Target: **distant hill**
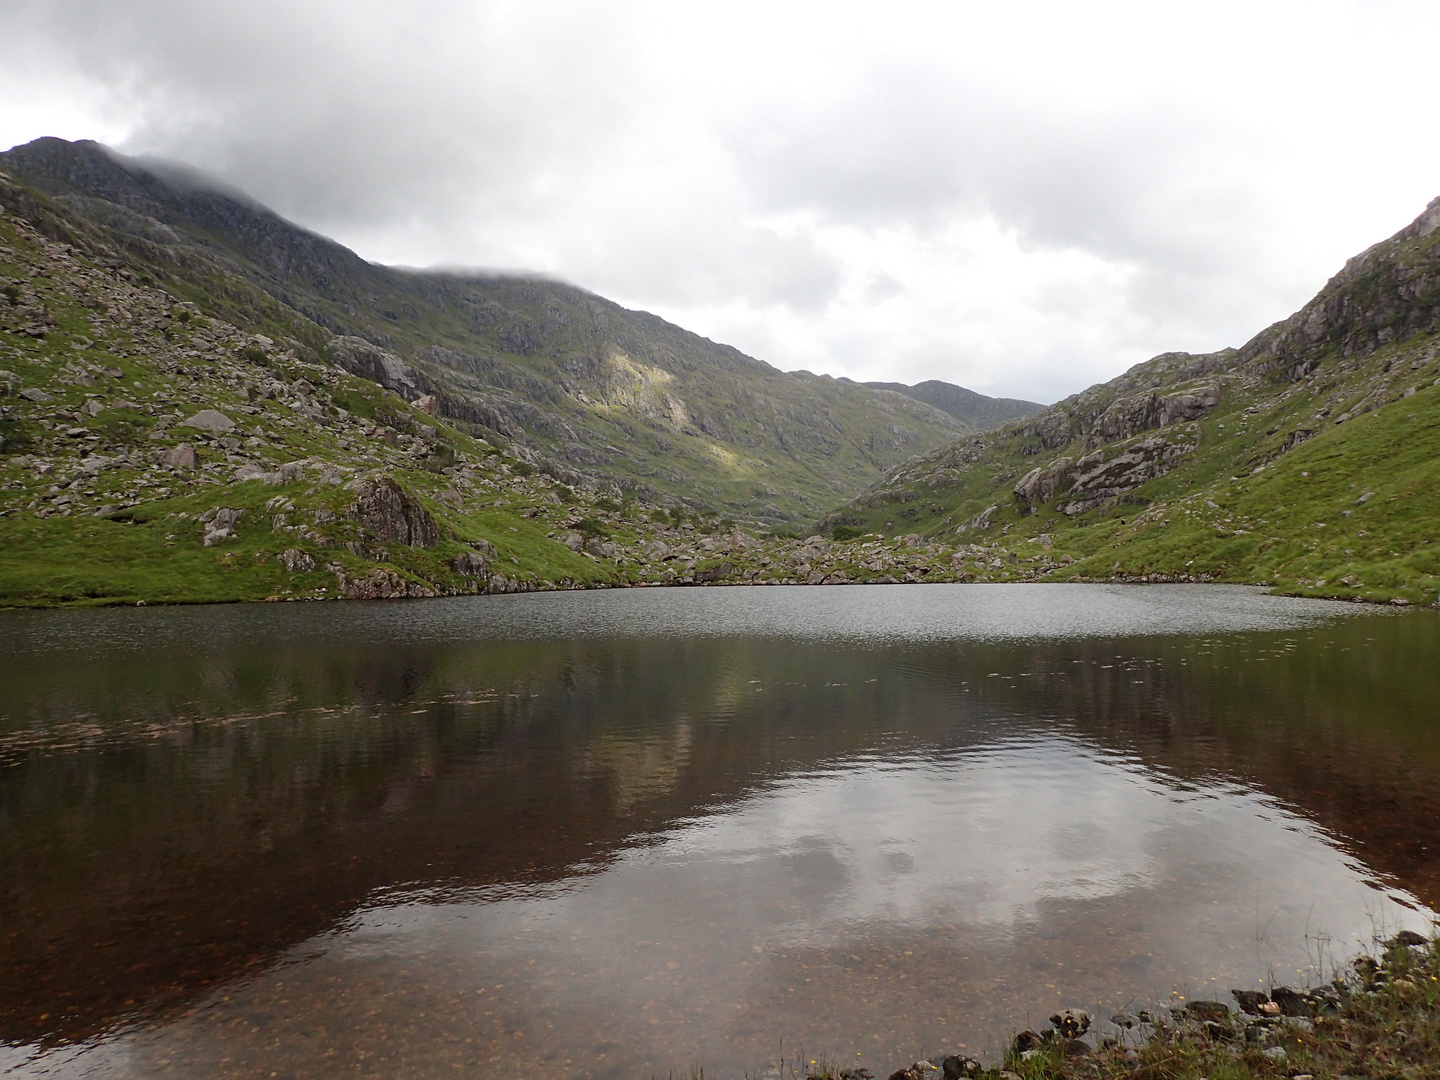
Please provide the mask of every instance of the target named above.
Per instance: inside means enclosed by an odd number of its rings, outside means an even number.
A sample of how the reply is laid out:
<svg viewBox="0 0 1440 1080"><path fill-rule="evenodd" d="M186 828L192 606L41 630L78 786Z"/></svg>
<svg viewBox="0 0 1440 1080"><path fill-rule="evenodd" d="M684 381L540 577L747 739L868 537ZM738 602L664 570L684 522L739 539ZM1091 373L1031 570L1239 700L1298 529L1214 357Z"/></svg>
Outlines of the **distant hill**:
<svg viewBox="0 0 1440 1080"><path fill-rule="evenodd" d="M764 523L808 522L904 460L944 444L970 426L923 402L825 376L785 372L640 311L632 311L575 286L539 276L401 270L367 262L341 245L286 221L243 193L182 165L123 157L96 143L44 138L0 154L0 168L105 230L112 244L206 314L245 326L262 316L259 292L290 309L271 326L307 358L323 360L377 381L409 400L434 394L444 417L515 443L538 467L570 482L594 481L644 497Z"/></svg>
<svg viewBox="0 0 1440 1080"><path fill-rule="evenodd" d="M929 404L977 430L988 430L1010 420L1027 418L1041 412L1045 405L1020 399L992 398L954 384L938 380L928 380L914 385L891 382L869 381L861 384L870 388L893 391Z"/></svg>
<svg viewBox="0 0 1440 1080"><path fill-rule="evenodd" d="M1411 225L1350 260L1301 311L1259 333L1242 347L1205 354L1165 353L1033 415L960 440L901 466L822 521L824 528L912 532L948 543L1034 544L1032 562L1050 576L1270 582L1287 591L1314 595L1428 597L1440 590L1440 199L1436 199Z"/></svg>

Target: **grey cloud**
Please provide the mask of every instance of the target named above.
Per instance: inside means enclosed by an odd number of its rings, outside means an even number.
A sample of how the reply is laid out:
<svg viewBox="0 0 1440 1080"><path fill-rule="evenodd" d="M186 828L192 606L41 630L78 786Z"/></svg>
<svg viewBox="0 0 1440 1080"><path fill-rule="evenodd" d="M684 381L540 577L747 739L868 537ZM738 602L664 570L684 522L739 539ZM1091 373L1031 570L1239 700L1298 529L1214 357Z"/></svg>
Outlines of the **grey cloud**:
<svg viewBox="0 0 1440 1080"><path fill-rule="evenodd" d="M597 287L650 298L650 302L673 306L708 306L739 302L763 309L782 305L799 312L818 312L834 297L843 277L835 260L820 250L810 236L783 237L767 229L743 223L736 215L709 218L698 208L686 206L682 212L662 219L638 220L622 217L606 235L607 241L587 255L579 254L581 275Z"/></svg>
<svg viewBox="0 0 1440 1080"><path fill-rule="evenodd" d="M1253 82L1207 74L1201 46L1140 36L1123 16L1087 45L1113 57L1116 33L1147 59L1171 54L1201 80L1152 76L1087 98L1009 37L981 43L972 24L927 48L855 39L853 55L831 56L824 41L766 39L768 23L705 39L703 25L672 4L492 3L482 0L253 0L241 5L172 0L11 0L0 8L7 58L0 91L72 108L69 128L22 133L102 138L81 120L126 133L116 148L187 161L238 186L290 218L381 260L532 268L561 275L632 306L664 309L669 317L777 363L866 377L950 378L1019 397L1059 396L1165 348L1207 349L1238 342L1300 304L1349 253L1384 234L1354 210L1343 249L1312 242L1338 226L1309 216L1321 192L1372 193L1401 173L1432 175L1435 153L1424 146L1353 182L1329 162L1314 170L1313 101L1286 100L1274 86L1307 70L1287 37L1258 38L1250 53L1273 61ZM1360 56L1339 101L1372 130L1422 130L1428 98ZM1418 8L1364 14L1375 32L1418 18ZM1086 79L1084 41L1062 43L1072 77ZM976 64L977 50L992 44L1014 64ZM24 108L0 100L0 125ZM970 239L994 222L1004 236ZM1435 192L1413 194L1415 211Z"/></svg>
<svg viewBox="0 0 1440 1080"><path fill-rule="evenodd" d="M1030 245L1078 248L1107 258L1143 260L1194 273L1213 272L1225 264L1224 242L1259 219L1254 197L1232 177L1225 161L1232 148L1204 119L1161 106L1138 103L1118 114L1089 117L1061 100L1023 100L950 72L874 70L847 96L807 113L744 117L728 134L758 202L773 212L816 209L830 221L907 228L926 235L945 229L960 214L991 213Z"/></svg>
<svg viewBox="0 0 1440 1080"><path fill-rule="evenodd" d="M447 262L513 262L514 253L489 249L486 240L528 222L563 264L544 267L654 303L743 303L814 311L824 307L839 283L838 269L807 237L783 237L743 220L740 206L707 204L705 195L679 189L661 192L659 201L636 201L614 159L650 138L642 71L622 61L629 51L626 19L577 3L526 20L510 9L445 1L396 9L393 5L261 2L237 6L142 0L101 6L58 0L32 18L31 41L56 66L106 86L136 121L123 150L180 158L232 182L288 217L342 240L365 237L433 250ZM599 198L598 213L577 221L578 208Z"/></svg>
<svg viewBox="0 0 1440 1080"><path fill-rule="evenodd" d="M449 214L478 200L502 212L540 201L535 179L550 169L562 177L596 151L615 125L623 78L585 85L566 77L596 47L604 52L607 20L578 6L529 47L501 32L502 13L451 2L412 5L253 3L242 5L204 5L168 0L142 0L102 5L56 0L30 21L31 45L78 77L105 85L135 122L125 149L181 158L231 180L281 211L322 229Z"/></svg>

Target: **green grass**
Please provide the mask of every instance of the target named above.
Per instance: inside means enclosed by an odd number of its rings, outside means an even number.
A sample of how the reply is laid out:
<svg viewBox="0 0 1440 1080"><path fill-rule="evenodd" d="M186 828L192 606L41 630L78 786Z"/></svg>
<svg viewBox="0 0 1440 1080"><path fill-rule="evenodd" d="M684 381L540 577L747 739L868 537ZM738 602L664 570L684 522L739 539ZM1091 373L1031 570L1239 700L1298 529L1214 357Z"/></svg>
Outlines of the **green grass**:
<svg viewBox="0 0 1440 1080"><path fill-rule="evenodd" d="M169 249L134 241L98 201L61 208L32 192L52 234L93 234L199 311L280 341L291 340L302 359L322 362L331 333L362 336L405 358L454 399L485 402L505 412L526 440L558 466L612 482L642 498L716 510L742 521L808 521L917 452L940 446L967 427L923 402L826 376L784 372L641 312L632 311L569 285L539 278L401 272L368 263L335 244L315 258L314 241L276 228L246 229L247 207L235 207L236 229L230 233L199 227L175 203L154 207L154 216L176 226ZM74 176L11 158L6 170L51 191L70 191ZM368 417L366 401L344 406ZM435 348L448 351L450 363L435 360Z"/></svg>
<svg viewBox="0 0 1440 1080"><path fill-rule="evenodd" d="M1421 336L1347 365L1330 358L1288 396L1263 383L1227 385L1215 410L1198 425L1198 447L1173 470L1132 490L1110 505L1071 518L1060 512L1063 496L1032 510L1011 493L1015 482L1032 468L1086 452L1080 444L1037 454L1021 424L989 436L978 460L964 461L953 448L911 463L890 481L826 518L821 526L856 531L911 532L947 541L982 540L1022 552L1034 550L1031 540L1044 537L1054 555L1076 560L1047 576L1051 580L1142 579L1151 577L1265 584L1298 595L1429 604L1440 598L1440 387L1435 386L1434 336ZM1416 391L1339 425L1335 421L1374 381L1393 371ZM958 533L957 527L994 504L990 528ZM1286 450L1286 439L1299 427L1314 435ZM1173 439L1194 437L1188 424L1161 432ZM1107 458L1153 432L1105 448Z"/></svg>

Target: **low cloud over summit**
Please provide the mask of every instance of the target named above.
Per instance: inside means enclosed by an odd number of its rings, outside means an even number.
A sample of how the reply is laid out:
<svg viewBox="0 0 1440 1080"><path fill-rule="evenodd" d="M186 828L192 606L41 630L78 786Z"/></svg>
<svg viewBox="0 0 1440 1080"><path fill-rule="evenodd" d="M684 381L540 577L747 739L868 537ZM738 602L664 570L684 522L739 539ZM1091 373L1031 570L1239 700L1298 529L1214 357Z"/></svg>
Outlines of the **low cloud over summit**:
<svg viewBox="0 0 1440 1080"><path fill-rule="evenodd" d="M1053 400L1164 349L1206 350L1237 343L1308 298L1347 254L1408 222L1440 188L1440 152L1426 136L1432 94L1425 65L1397 62L1406 41L1435 39L1440 13L1430 4L1032 6L1000 13L985 6L787 7L732 5L719 14L655 5L266 2L235 6L135 0L98 5L50 0L9 5L0 16L9 59L0 79L0 141L8 146L48 133L186 161L250 192L285 215L380 262L521 267L556 274L782 365L866 379L944 379L996 394Z"/></svg>

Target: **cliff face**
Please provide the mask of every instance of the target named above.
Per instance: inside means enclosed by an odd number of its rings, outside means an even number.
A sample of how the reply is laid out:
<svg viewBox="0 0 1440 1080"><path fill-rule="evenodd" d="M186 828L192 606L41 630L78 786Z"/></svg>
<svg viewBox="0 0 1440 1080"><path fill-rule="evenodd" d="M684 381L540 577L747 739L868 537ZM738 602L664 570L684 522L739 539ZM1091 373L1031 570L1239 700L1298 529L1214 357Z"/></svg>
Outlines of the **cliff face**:
<svg viewBox="0 0 1440 1080"><path fill-rule="evenodd" d="M1239 361L1256 365L1258 370L1279 372L1295 380L1314 370L1331 353L1341 359L1366 356L1390 343L1433 332L1440 323L1440 198L1434 199L1414 222L1393 236L1349 260L1317 296L1291 317L1259 334L1239 352Z"/></svg>

